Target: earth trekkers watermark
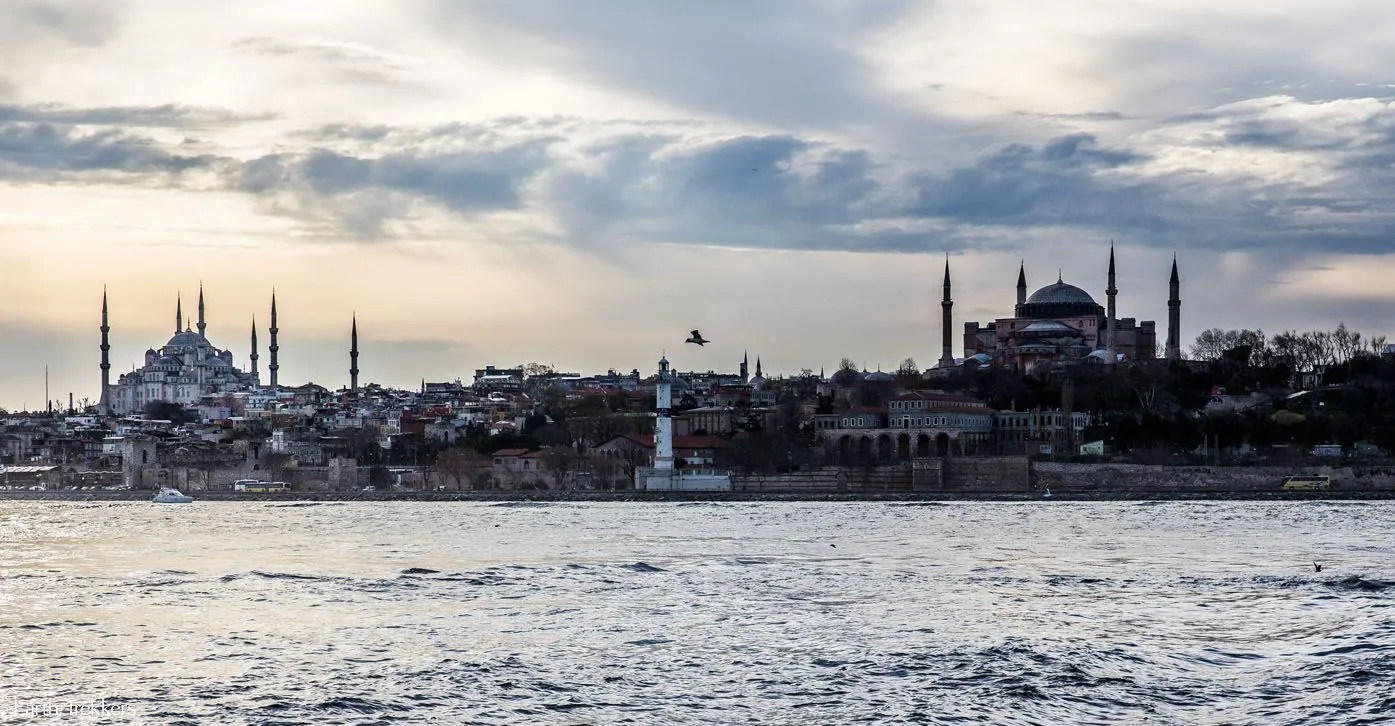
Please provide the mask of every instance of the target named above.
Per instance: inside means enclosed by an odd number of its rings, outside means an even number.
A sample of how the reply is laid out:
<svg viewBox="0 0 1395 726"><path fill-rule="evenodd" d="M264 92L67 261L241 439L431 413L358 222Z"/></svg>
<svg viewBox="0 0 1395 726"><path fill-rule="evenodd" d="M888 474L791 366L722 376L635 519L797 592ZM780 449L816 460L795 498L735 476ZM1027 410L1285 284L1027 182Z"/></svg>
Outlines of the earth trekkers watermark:
<svg viewBox="0 0 1395 726"><path fill-rule="evenodd" d="M140 724L146 722L131 704L109 702L104 698L81 700L54 698L31 701L20 701L12 696L7 699L0 699L0 720L8 723L63 724L109 723L114 721L127 724Z"/></svg>

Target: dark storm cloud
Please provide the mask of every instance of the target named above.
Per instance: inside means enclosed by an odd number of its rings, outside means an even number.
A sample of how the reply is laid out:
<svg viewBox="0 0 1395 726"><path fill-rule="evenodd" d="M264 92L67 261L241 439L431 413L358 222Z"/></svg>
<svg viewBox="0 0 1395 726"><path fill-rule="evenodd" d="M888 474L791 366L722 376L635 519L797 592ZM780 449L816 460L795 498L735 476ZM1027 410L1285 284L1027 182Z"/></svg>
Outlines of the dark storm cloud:
<svg viewBox="0 0 1395 726"><path fill-rule="evenodd" d="M720 137L683 124L639 126L562 117L498 119L423 127L330 125L288 136L292 149L245 160L179 153L178 148L110 126L0 121L0 177L56 182L100 171L120 173L117 182L141 183L148 177L173 178L192 169L208 170L228 188L258 197L262 209L365 240L390 239L432 207L466 218L498 211L522 210L549 215L559 225L558 239L598 252L646 242L776 249L923 252L997 244L1046 231L1092 238L1120 237L1132 244L1171 248L1386 251L1395 232L1395 123L1385 103L1369 98L1324 105L1277 97L1229 105L1108 143L1091 134L1071 133L1040 143L1002 143L940 170L888 164L868 150L791 134ZM172 107L126 110L0 108L12 118L54 118L178 123L195 114ZM1219 173L1205 166L1208 153L1227 156L1222 168L1260 152L1268 165L1323 169L1321 174Z"/></svg>
<svg viewBox="0 0 1395 726"><path fill-rule="evenodd" d="M192 156L171 153L152 140L127 134L116 129L106 129L85 133L67 127L50 124L32 124L0 123L0 178L29 180L64 179L87 172L122 172L137 180L143 176L158 174L173 174L212 166L217 160L213 157L204 155Z"/></svg>
<svg viewBox="0 0 1395 726"><path fill-rule="evenodd" d="M913 175L909 181L917 200L908 211L915 216L939 218L969 224L1041 225L1116 222L1126 215L1135 221L1157 226L1165 222L1156 216L1138 219L1149 199L1161 192L1147 184L1099 181L1098 173L1143 160L1144 156L1127 150L1100 148L1092 135L1074 134L1052 140L1040 148L1016 142L985 154L970 166L953 169L945 173Z"/></svg>
<svg viewBox="0 0 1395 726"><path fill-rule="evenodd" d="M235 189L269 197L289 197L277 210L312 219L326 219L361 237L383 236L387 222L409 216L416 200L432 202L460 215L520 208L524 204L521 187L549 164L548 148L551 141L543 138L490 149L441 151L434 153L406 151L374 156L360 156L319 148L304 153L267 155L242 163L231 175L230 182Z"/></svg>
<svg viewBox="0 0 1395 726"><path fill-rule="evenodd" d="M591 171L561 170L551 175L544 194L577 243L594 247L613 243L612 234L635 237L648 236L667 242L795 249L854 245L852 239L835 242L826 227L853 224L873 214L863 206L874 203L880 187L872 175L873 163L866 151L841 149L785 135L739 137L698 144L673 136L631 134L584 148Z"/></svg>

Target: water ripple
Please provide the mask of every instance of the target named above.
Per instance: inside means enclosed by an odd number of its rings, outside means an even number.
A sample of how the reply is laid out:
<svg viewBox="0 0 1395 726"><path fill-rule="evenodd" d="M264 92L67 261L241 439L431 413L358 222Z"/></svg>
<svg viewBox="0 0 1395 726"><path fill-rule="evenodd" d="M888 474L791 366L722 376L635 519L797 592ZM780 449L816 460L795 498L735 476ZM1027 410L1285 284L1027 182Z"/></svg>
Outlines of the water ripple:
<svg viewBox="0 0 1395 726"><path fill-rule="evenodd" d="M126 723L448 723L1303 724L1380 724L1395 707L1388 685L1395 681L1395 503L1107 503L767 504L354 503L331 507L214 503L192 508L92 507L0 502L0 518L25 531L0 568L0 724L45 722Z"/></svg>

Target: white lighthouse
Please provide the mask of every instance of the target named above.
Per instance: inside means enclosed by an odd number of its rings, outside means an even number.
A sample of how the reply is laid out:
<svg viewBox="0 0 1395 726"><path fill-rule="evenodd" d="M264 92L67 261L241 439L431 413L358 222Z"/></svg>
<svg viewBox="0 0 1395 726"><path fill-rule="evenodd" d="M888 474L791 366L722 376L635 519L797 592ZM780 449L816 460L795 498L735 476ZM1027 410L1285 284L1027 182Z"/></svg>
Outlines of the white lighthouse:
<svg viewBox="0 0 1395 726"><path fill-rule="evenodd" d="M675 468L673 429L671 414L673 373L666 357L661 357L656 384L656 409L653 466L636 470L636 489L649 490L729 491L733 488L730 476L727 472L711 471L698 471Z"/></svg>
<svg viewBox="0 0 1395 726"><path fill-rule="evenodd" d="M673 445L673 424L671 416L671 375L667 358L663 356L659 362L659 369L656 390L656 405L654 470L659 471L672 470L674 466Z"/></svg>

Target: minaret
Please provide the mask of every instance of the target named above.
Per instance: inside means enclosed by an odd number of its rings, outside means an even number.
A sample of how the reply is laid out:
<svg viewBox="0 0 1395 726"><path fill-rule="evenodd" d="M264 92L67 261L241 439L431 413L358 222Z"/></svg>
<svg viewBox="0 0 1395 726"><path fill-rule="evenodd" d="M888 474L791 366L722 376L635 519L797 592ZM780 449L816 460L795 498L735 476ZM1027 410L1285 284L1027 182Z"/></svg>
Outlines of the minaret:
<svg viewBox="0 0 1395 726"><path fill-rule="evenodd" d="M663 356L659 362L659 370L656 388L656 398L655 447L654 470L670 470L674 468L672 420L670 416L671 402L671 385L669 361Z"/></svg>
<svg viewBox="0 0 1395 726"><path fill-rule="evenodd" d="M201 282L199 288L198 309L198 317L197 330L200 338L206 340L205 328L206 329L204 294Z"/></svg>
<svg viewBox="0 0 1395 726"><path fill-rule="evenodd" d="M1174 255L1169 285L1168 318L1168 329L1165 356L1167 360L1181 360L1180 337L1180 309L1181 303L1179 295L1179 277L1175 253Z"/></svg>
<svg viewBox="0 0 1395 726"><path fill-rule="evenodd" d="M182 313L182 296L177 292L176 324L175 329L175 334L177 335L183 330L184 320Z"/></svg>
<svg viewBox="0 0 1395 726"><path fill-rule="evenodd" d="M743 383L747 382L749 379L748 353L743 352L743 358L740 365L739 372L740 377Z"/></svg>
<svg viewBox="0 0 1395 726"><path fill-rule="evenodd" d="M763 375L761 360L759 356L758 356L756 364L756 370L755 374L757 378L764 378Z"/></svg>
<svg viewBox="0 0 1395 726"><path fill-rule="evenodd" d="M110 414L110 392L109 329L107 294L104 286L102 302L101 325L99 329L101 334L100 350L101 354L100 368L101 372L101 388L98 409L104 415Z"/></svg>
<svg viewBox="0 0 1395 726"><path fill-rule="evenodd" d="M1020 263L1016 291L1017 289L1017 305L1020 306L1026 303L1027 295L1027 286L1025 278L1025 261ZM1019 311L1017 314L1020 315Z"/></svg>
<svg viewBox="0 0 1395 726"><path fill-rule="evenodd" d="M1116 336L1117 331L1116 312L1116 299L1117 293L1115 260L1113 243L1111 242L1106 291L1107 302L1106 340L1107 362L1111 364L1117 363Z"/></svg>
<svg viewBox="0 0 1395 726"><path fill-rule="evenodd" d="M942 316L942 354L938 364L939 368L947 369L954 367L954 359L952 353L952 310L953 304L951 296L951 286L948 254L946 256L945 270L943 285Z"/></svg>
<svg viewBox="0 0 1395 726"><path fill-rule="evenodd" d="M251 350L249 358L250 360L250 372L254 377L258 375L258 345L255 320L255 316L253 316L251 330Z"/></svg>
<svg viewBox="0 0 1395 726"><path fill-rule="evenodd" d="M278 386L278 373L279 367L277 359L277 355L279 348L277 342L277 335L278 333L276 299L274 291L273 292L271 303L271 316L269 329L270 337L270 343L268 348L270 356L268 368L270 377L270 386L274 388Z"/></svg>
<svg viewBox="0 0 1395 726"><path fill-rule="evenodd" d="M358 358L359 354L358 347L358 340L356 324L356 313L353 318L351 329L351 343L350 356L351 362L350 371L350 390L354 392L358 392Z"/></svg>

